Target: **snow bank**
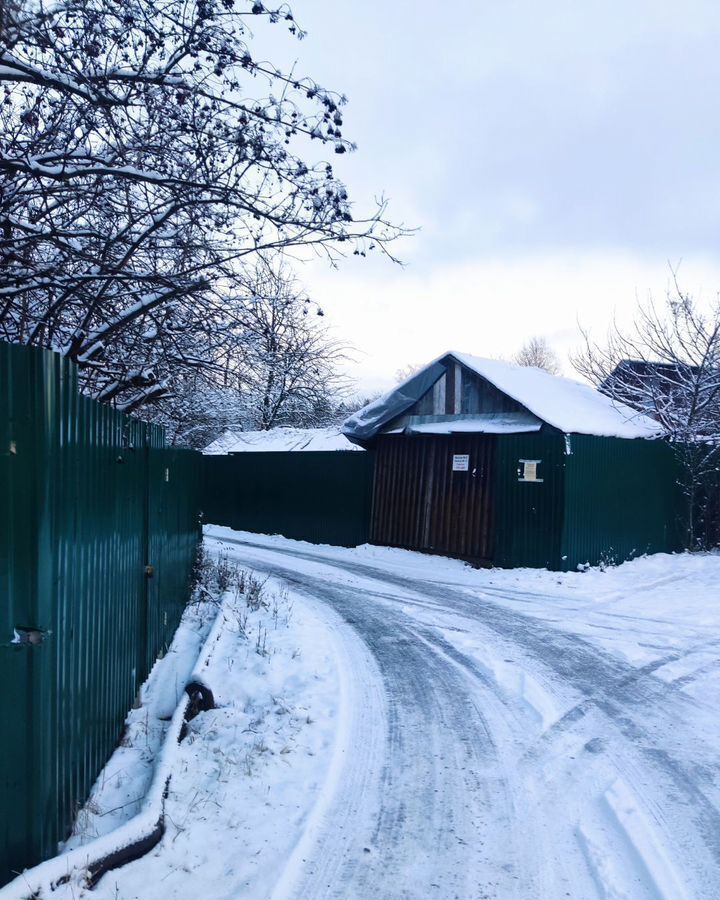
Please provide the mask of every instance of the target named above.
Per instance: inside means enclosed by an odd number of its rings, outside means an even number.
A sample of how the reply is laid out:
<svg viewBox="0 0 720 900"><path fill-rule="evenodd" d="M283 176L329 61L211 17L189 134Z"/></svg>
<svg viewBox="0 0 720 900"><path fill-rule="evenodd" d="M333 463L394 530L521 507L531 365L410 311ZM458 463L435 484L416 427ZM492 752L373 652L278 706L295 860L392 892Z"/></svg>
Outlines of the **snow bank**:
<svg viewBox="0 0 720 900"><path fill-rule="evenodd" d="M72 838L68 845L71 849L24 872L0 891L1 900L25 900L56 895L63 885L68 884L73 895L76 887L87 880L91 882L102 872L104 861L119 855L141 842L145 842L151 847L161 837L164 826L164 800L172 773L176 766L177 752L191 697L183 692L164 735L163 744L155 765L149 789L141 801L140 810L133 818L116 828L86 843L72 847ZM224 612L221 608L199 655L197 662L189 681L203 682L224 625ZM181 661L177 667L181 672L187 649L193 643L187 639L187 628L181 628L176 647ZM157 696L153 697L155 708L167 700L166 683L158 686ZM143 772L135 771L134 783L142 780ZM147 683L158 682L157 672L153 672ZM103 782L108 775L106 770L99 780Z"/></svg>
<svg viewBox="0 0 720 900"><path fill-rule="evenodd" d="M201 713L187 725L187 737L175 748L170 785L164 805L165 832L159 844L147 855L104 876L92 891L83 882L82 871L52 893L53 900L164 900L194 897L270 897L279 876L278 860L287 861L302 851L304 837L326 803L329 777L348 753L348 740L356 735L343 735L340 706L341 682L352 681L340 659L335 629L319 603L286 592L276 581L264 581L262 603L249 604L233 583L225 596L222 612L199 657L200 666L186 676L212 687L216 708ZM103 772L81 818L93 820L97 809L102 817L117 799ZM135 783L134 765L121 746L115 754L131 769L124 772L128 783ZM121 764L113 757L105 772L117 772ZM171 676L163 692L172 697L175 679ZM136 745L144 746L140 732Z"/></svg>

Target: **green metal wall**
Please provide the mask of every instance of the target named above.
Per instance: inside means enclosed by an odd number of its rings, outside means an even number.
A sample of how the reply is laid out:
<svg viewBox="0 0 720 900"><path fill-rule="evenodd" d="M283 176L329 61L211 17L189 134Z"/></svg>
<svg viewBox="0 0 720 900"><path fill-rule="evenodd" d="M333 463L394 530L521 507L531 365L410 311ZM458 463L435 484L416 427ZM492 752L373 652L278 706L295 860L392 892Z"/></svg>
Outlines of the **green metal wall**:
<svg viewBox="0 0 720 900"><path fill-rule="evenodd" d="M368 542L374 456L369 452L318 451L314 452L251 452L234 455L204 457L203 515L206 522L258 533L279 534L291 538L341 546L355 546Z"/></svg>
<svg viewBox="0 0 720 900"><path fill-rule="evenodd" d="M618 563L644 553L671 552L680 549L682 499L678 486L679 473L671 446L661 441L633 440L580 435L568 436L548 429L537 433L498 436L495 500L495 565L506 567L528 566L562 570L574 570L579 564ZM520 459L539 459L538 476L543 482L521 482L518 477Z"/></svg>
<svg viewBox="0 0 720 900"><path fill-rule="evenodd" d="M0 885L17 871L53 853L118 739L126 713L157 655L170 640L182 613L198 537L199 455L163 448L163 432L78 395L75 369L56 353L0 343L0 678L6 701L0 724L0 818ZM17 628L38 629L45 637L38 645L12 643ZM145 565L155 566L154 578L146 578Z"/></svg>
<svg viewBox="0 0 720 900"><path fill-rule="evenodd" d="M147 511L147 563L153 566L154 575L146 581L148 593L147 614L147 629L148 641L145 647L145 667L148 672L159 653L173 636L186 602L200 531L201 488L202 484L202 455L195 451L163 447L164 436L159 429L153 429L149 442L147 467L149 488L146 495Z"/></svg>
<svg viewBox="0 0 720 900"><path fill-rule="evenodd" d="M561 541L565 492L564 437L556 432L535 432L526 434L499 435L496 454L495 519L495 550L493 564L502 567L517 567L521 566L558 569L561 561ZM537 483L519 481L520 459L539 459Z"/></svg>
<svg viewBox="0 0 720 900"><path fill-rule="evenodd" d="M672 448L664 442L563 434L548 427L538 432L497 436L489 514L493 541L492 564L503 567L537 567L565 571L586 563L619 562L647 552L680 550L680 525L683 506L678 484L678 472ZM203 510L208 522L259 533L274 533L318 543L353 546L369 540L370 501L374 453L248 453L204 458ZM410 505L412 490L395 482L379 489L389 492L391 506ZM537 482L520 481L518 472L521 459L539 459ZM424 548L408 538L402 545L414 549Z"/></svg>
<svg viewBox="0 0 720 900"><path fill-rule="evenodd" d="M679 469L671 446L663 441L637 439L633 440L580 435L570 437L570 452L565 458L565 504L562 543L563 547L562 570L575 569L578 564L606 562L617 563L645 553L672 552L681 548L682 499L678 485Z"/></svg>

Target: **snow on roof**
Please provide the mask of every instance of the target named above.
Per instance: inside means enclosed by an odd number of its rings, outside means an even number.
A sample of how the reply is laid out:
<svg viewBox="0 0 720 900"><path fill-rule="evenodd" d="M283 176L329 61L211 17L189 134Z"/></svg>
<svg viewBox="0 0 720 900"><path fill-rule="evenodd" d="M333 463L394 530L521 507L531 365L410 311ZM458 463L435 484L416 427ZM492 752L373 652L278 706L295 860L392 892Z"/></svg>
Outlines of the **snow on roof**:
<svg viewBox="0 0 720 900"><path fill-rule="evenodd" d="M347 420L343 426L343 433L354 439L368 439L375 436L384 425L411 407L441 376L446 368L445 362L452 358L491 383L502 392L515 400L544 422L563 432L625 438L651 438L661 435L661 429L657 422L602 394L590 386L562 377L551 375L538 368L518 366L514 364L456 352L449 352L439 357L409 379Z"/></svg>
<svg viewBox="0 0 720 900"><path fill-rule="evenodd" d="M362 449L348 440L337 427L309 429L278 427L267 431L227 431L204 449L203 453L207 455L223 455L239 452L276 452L299 451L353 451Z"/></svg>
<svg viewBox="0 0 720 900"><path fill-rule="evenodd" d="M520 403L544 421L564 432L630 438L658 436L661 432L658 423L628 406L612 400L592 387L563 377L551 375L539 368L518 366L513 364L459 353L451 353L457 360L489 381L500 390Z"/></svg>
<svg viewBox="0 0 720 900"><path fill-rule="evenodd" d="M537 418L526 413L489 414L450 419L450 417L442 421L416 421L414 416L406 425L397 429L407 434L451 434L474 433L496 434L511 433L528 433L540 430L542 424Z"/></svg>

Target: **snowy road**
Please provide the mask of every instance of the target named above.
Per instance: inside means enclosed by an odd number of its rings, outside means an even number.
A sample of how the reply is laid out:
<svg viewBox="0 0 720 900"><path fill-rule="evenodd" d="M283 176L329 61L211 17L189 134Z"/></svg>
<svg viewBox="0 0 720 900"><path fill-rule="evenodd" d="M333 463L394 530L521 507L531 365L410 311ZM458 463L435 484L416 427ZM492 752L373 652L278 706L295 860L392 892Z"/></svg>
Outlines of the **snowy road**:
<svg viewBox="0 0 720 900"><path fill-rule="evenodd" d="M521 581L507 573L477 573L454 562L389 551L341 551L212 529L224 552L254 571L270 573L319 609L338 657L342 691L335 750L305 829L274 889L273 900L416 898L578 898L668 898L720 898L720 764L717 678L720 638L713 621L629 612L621 594L606 591L602 606L573 593L575 582L545 572ZM685 596L670 574L654 581L625 578L635 596Z"/></svg>

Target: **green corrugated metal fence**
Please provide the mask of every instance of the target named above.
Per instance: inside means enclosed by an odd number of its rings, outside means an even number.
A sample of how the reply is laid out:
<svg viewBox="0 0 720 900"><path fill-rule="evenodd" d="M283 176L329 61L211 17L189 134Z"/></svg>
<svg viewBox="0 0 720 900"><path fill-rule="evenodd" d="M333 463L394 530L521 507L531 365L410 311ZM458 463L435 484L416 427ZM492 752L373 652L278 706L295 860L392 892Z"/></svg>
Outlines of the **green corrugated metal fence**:
<svg viewBox="0 0 720 900"><path fill-rule="evenodd" d="M619 562L647 552L679 550L683 504L678 482L680 475L672 448L666 442L563 434L552 428L533 433L497 435L493 463L492 489L488 497L492 553L488 561L500 567L536 567L567 571L585 563ZM203 508L207 522L244 530L351 547L370 540L370 504L375 452L248 453L204 457ZM383 507L376 501L374 528L382 541L393 542L379 526L377 518L416 519L423 481L431 477L428 467L415 471L411 456L400 454L405 475L383 480L385 462L380 445L377 491L385 491ZM454 451L452 439L429 436L389 436L384 441L400 448L442 441L448 467ZM521 460L538 460L537 481L520 480ZM395 545L427 550L427 545L403 533ZM442 490L433 502L455 510ZM464 527L462 517L448 524L450 530ZM471 469L479 463L476 451L471 451Z"/></svg>
<svg viewBox="0 0 720 900"><path fill-rule="evenodd" d="M565 509L563 527L563 556L560 569L571 570L584 563L617 563L647 553L672 552L680 549L684 511L679 481L681 473L672 446L665 441L572 435L569 439L569 452L565 458Z"/></svg>
<svg viewBox="0 0 720 900"><path fill-rule="evenodd" d="M535 434L501 435L498 440L495 500L495 564L506 567L546 567L555 571L575 569L579 564L618 563L645 553L680 550L683 512L682 498L678 482L680 474L672 447L663 441L562 434L549 429ZM538 459L538 482L523 482L518 478L521 459Z"/></svg>
<svg viewBox="0 0 720 900"><path fill-rule="evenodd" d="M562 555L561 538L565 490L564 445L563 436L556 432L498 435L496 463L495 516L495 552L493 564L503 567L518 567L522 566L557 569ZM539 460L537 482L519 482L520 459Z"/></svg>
<svg viewBox="0 0 720 900"><path fill-rule="evenodd" d="M157 655L169 643L183 610L198 537L198 495L200 468L197 453L165 449L163 432L79 395L75 370L65 359L46 351L0 343L0 678L6 702L0 722L1 774L0 885L22 868L52 854L118 740L125 715ZM13 643L16 632L39 643ZM146 576L147 565L154 566L154 577Z"/></svg>
<svg viewBox="0 0 720 900"><path fill-rule="evenodd" d="M373 468L374 458L371 452L318 451L314 452L251 452L234 455L204 457L203 515L206 522L259 533L281 534L285 537L341 546L354 546L368 542Z"/></svg>

